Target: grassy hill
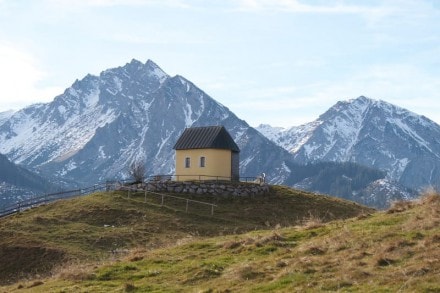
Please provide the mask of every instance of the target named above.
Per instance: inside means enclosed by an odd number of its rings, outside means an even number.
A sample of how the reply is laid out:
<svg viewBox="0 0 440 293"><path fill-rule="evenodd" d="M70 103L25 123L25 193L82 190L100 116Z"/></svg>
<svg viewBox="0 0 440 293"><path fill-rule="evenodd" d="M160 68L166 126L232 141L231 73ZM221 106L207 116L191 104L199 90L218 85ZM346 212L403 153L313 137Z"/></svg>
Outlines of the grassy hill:
<svg viewBox="0 0 440 293"><path fill-rule="evenodd" d="M361 215L356 218L332 221L326 224L312 221L301 227L292 227L248 232L243 234L201 238L188 238L162 248L133 250L121 260L93 266L75 265L61 269L51 278L22 282L3 288L8 292L250 292L306 292L329 291L370 292L440 292L440 195L431 195L416 203L399 203L388 211Z"/></svg>
<svg viewBox="0 0 440 293"><path fill-rule="evenodd" d="M173 245L178 242L206 237L242 233L254 230L264 230L301 224L312 219L323 221L352 217L373 211L354 203L330 197L303 192L279 186L273 186L269 195L257 198L227 199L218 198L214 202L212 196L197 196L197 200L212 202L217 205L212 216L210 206L190 203L186 214L186 202L166 198L162 207L160 196L148 195L145 203L144 193L131 194L129 199L126 192L97 193L92 195L53 203L26 211L0 220L0 285L10 284L24 278L32 278L36 276L47 276L60 267L72 264L96 263L119 258L134 248L146 250Z"/></svg>

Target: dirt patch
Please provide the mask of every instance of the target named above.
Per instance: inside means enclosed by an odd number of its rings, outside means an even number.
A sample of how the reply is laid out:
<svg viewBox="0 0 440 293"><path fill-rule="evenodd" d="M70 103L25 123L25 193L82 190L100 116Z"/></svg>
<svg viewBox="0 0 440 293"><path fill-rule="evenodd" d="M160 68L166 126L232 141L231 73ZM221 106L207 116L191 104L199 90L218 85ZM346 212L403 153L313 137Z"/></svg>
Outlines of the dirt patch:
<svg viewBox="0 0 440 293"><path fill-rule="evenodd" d="M47 248L36 246L29 247L19 246L11 246L9 247L0 247L0 258L1 262L0 269L0 285L5 285L13 283L20 279L32 277L38 275L46 275L57 265L61 263L65 257L65 252L55 249Z"/></svg>

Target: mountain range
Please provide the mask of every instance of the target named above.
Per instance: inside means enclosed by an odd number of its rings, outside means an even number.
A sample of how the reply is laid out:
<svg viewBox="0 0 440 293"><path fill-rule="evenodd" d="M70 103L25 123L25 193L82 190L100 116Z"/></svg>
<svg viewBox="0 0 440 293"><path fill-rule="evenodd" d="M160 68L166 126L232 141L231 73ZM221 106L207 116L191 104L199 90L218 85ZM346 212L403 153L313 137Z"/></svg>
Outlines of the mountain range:
<svg viewBox="0 0 440 293"><path fill-rule="evenodd" d="M68 186L74 184L84 186L108 179L125 178L131 162L138 160L146 161L148 174L172 174L174 170L174 152L172 148L179 136L187 126L224 125L232 135L241 150L240 170L242 176L254 176L265 171L272 182L282 184L290 174L285 162L291 160L291 155L286 151L269 140L234 114L227 108L214 100L188 80L181 76L170 77L153 62L149 60L144 64L135 59L124 66L104 71L98 76L88 75L81 80L77 80L51 103L32 105L15 113L0 126L0 152L5 154L14 162L28 167L44 176L62 181Z"/></svg>
<svg viewBox="0 0 440 293"><path fill-rule="evenodd" d="M392 105L363 97L336 104L315 121L301 126L284 129L269 126L251 127L227 108L213 99L190 81L179 75L170 76L151 60L143 63L134 59L123 66L106 70L95 76L90 74L75 82L50 103L31 105L19 111L0 113L0 152L6 155L9 160L67 188L91 185L101 181L127 178L130 164L136 161L145 162L148 175L174 174L174 152L172 147L185 128L193 126L224 125L240 148L240 176L257 176L264 171L272 184L284 184L343 197L379 207L387 206L390 200L415 197L415 192L407 192L406 188L420 189L428 185L439 186L438 162L434 160L439 152L439 126L428 119ZM331 169L336 176L331 177L340 185L328 185L319 183ZM348 169L347 162L357 165ZM375 190L365 197L367 190Z"/></svg>
<svg viewBox="0 0 440 293"><path fill-rule="evenodd" d="M387 172L387 179L399 182L403 186L417 190L421 190L428 187L440 188L440 126L427 118L386 102L370 99L362 96L356 99L339 102L323 114L315 121L296 127L284 129L261 124L257 129L277 144L290 152L294 156L296 163L325 162L351 162Z"/></svg>

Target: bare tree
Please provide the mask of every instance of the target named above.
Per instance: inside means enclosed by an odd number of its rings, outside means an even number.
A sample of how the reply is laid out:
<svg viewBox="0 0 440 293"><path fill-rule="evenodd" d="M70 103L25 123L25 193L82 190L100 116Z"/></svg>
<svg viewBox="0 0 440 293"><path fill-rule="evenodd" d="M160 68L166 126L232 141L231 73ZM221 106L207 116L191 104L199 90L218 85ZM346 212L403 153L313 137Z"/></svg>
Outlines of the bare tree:
<svg viewBox="0 0 440 293"><path fill-rule="evenodd" d="M132 162L129 168L129 173L130 177L134 179L134 183L142 183L146 174L145 162L142 160L138 160L133 162Z"/></svg>

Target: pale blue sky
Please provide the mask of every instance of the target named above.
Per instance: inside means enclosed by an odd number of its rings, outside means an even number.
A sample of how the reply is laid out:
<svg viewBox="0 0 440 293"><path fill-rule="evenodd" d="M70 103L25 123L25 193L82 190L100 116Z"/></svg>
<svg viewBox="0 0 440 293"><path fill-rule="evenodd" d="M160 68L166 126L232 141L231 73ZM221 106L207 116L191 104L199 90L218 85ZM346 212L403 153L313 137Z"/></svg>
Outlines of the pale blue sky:
<svg viewBox="0 0 440 293"><path fill-rule="evenodd" d="M144 62L150 58L170 75L180 74L190 80L253 126L263 123L286 127L312 121L339 100L355 98L361 95L394 103L440 123L440 0L335 1L265 0L207 1L193 0L0 0L0 111L12 108L17 109L33 103L50 101L76 80L84 77L87 73L98 74L107 68L121 66L134 58Z"/></svg>

